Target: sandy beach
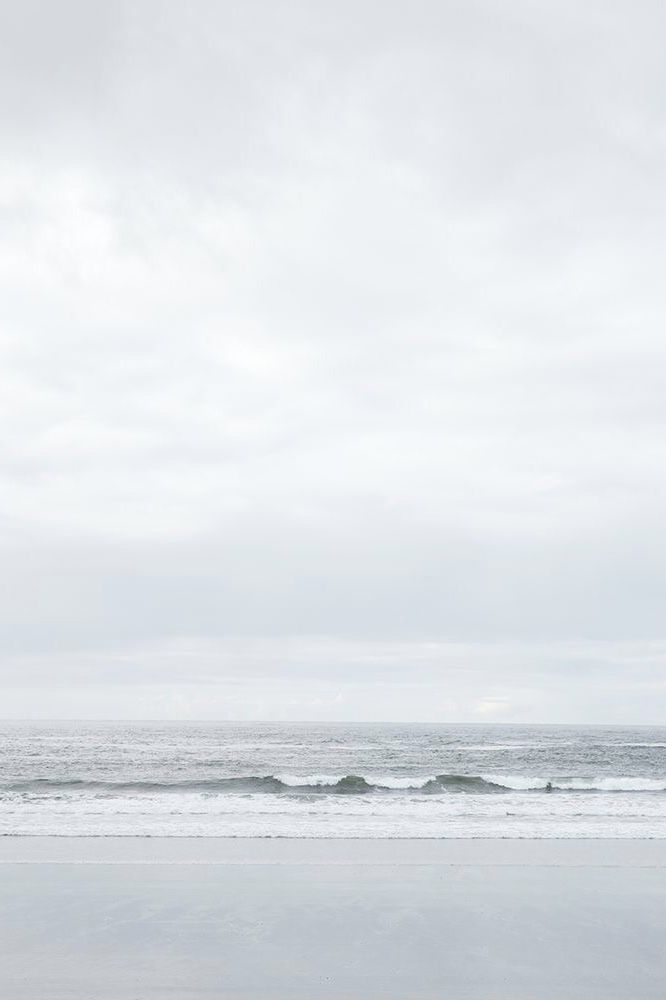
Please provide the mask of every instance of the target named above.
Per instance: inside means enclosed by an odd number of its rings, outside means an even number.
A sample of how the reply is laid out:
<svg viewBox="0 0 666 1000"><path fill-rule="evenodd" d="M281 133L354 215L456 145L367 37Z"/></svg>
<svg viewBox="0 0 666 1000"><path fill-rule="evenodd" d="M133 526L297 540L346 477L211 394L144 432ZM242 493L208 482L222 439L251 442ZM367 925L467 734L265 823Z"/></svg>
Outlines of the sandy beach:
<svg viewBox="0 0 666 1000"><path fill-rule="evenodd" d="M0 842L0 995L21 1000L143 1000L149 998L347 998L448 998L452 1000L663 1000L666 971L663 942L666 925L666 844L661 841L335 841L142 839L6 838Z"/></svg>

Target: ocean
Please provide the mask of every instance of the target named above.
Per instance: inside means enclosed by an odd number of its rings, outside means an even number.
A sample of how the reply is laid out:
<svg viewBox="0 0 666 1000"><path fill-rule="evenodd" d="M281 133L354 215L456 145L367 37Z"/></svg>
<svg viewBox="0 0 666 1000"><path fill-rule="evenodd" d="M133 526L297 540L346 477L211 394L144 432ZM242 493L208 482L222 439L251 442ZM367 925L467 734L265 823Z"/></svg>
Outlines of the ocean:
<svg viewBox="0 0 666 1000"><path fill-rule="evenodd" d="M572 726L79 722L4 723L0 723L0 835L340 838L666 838L666 727L584 727Z"/></svg>

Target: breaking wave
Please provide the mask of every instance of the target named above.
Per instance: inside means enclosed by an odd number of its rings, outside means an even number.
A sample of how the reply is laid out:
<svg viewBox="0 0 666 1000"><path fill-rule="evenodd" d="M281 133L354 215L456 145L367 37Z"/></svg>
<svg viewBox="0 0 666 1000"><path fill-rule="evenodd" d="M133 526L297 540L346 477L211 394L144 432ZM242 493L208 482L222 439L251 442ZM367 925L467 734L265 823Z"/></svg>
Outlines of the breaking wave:
<svg viewBox="0 0 666 1000"><path fill-rule="evenodd" d="M84 793L103 796L149 793L253 794L326 795L401 794L487 794L509 792L666 792L666 780L635 777L615 777L495 775L471 775L446 773L424 777L407 777L391 775L289 775L245 776L193 779L178 781L135 780L121 781L40 778L2 783L0 792L41 794Z"/></svg>

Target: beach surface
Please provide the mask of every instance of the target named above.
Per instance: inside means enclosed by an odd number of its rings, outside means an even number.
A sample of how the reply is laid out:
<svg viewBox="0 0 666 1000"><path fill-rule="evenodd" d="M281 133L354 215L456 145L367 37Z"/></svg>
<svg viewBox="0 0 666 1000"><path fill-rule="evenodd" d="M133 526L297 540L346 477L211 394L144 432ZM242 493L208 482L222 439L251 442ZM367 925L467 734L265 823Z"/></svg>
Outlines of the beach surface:
<svg viewBox="0 0 666 1000"><path fill-rule="evenodd" d="M369 841L5 838L0 843L0 995L21 1000L143 1000L147 998L272 998L446 998L457 1000L663 1000L666 981L666 843L662 841Z"/></svg>

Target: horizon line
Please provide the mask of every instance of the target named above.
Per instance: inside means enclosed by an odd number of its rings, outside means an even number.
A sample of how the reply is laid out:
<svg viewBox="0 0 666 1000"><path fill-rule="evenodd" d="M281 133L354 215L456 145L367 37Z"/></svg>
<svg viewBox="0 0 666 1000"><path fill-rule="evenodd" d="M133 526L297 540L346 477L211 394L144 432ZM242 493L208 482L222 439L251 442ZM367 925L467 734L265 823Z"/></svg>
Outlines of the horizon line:
<svg viewBox="0 0 666 1000"><path fill-rule="evenodd" d="M584 722L576 721L562 722L490 720L448 721L418 720L356 720L342 719L328 720L283 718L274 720L264 719L149 718L134 718L112 717L106 718L72 717L63 718L51 717L0 717L0 723L36 723L43 722L58 723L138 723L246 725L399 725L462 726L539 726L619 728L630 727L651 727L666 728L666 722Z"/></svg>

